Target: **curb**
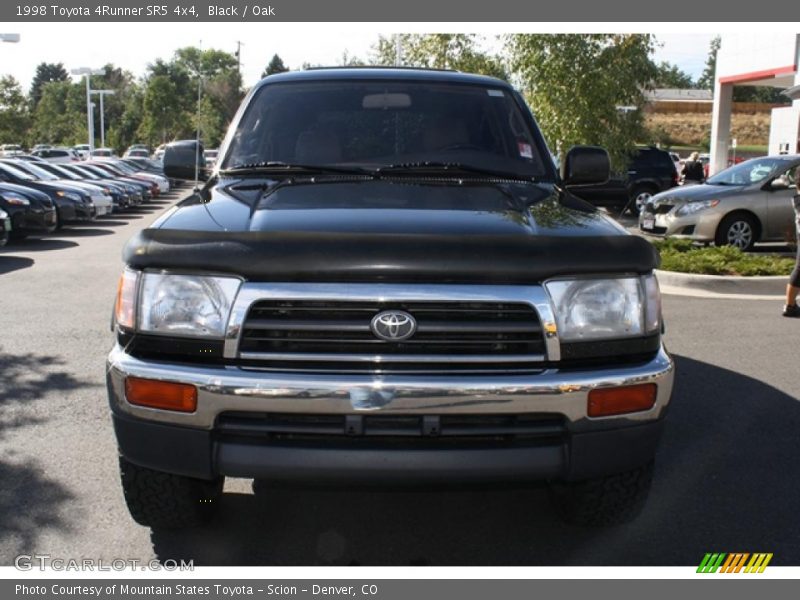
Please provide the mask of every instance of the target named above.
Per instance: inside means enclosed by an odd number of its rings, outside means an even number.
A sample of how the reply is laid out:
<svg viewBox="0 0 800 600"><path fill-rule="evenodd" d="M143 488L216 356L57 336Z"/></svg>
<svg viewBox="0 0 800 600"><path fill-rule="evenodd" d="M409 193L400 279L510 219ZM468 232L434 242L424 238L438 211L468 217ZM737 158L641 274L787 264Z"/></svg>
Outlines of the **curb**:
<svg viewBox="0 0 800 600"><path fill-rule="evenodd" d="M788 276L755 276L751 277L692 274L656 270L655 272L660 286L666 286L711 292L720 294L743 295L784 295L788 281Z"/></svg>

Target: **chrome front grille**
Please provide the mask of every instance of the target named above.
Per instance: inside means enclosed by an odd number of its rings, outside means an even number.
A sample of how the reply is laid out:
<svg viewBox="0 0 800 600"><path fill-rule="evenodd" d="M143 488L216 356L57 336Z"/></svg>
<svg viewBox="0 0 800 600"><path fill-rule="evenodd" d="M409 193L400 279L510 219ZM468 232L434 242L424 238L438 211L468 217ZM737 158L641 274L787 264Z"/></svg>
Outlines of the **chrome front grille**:
<svg viewBox="0 0 800 600"><path fill-rule="evenodd" d="M286 371L384 372L514 372L540 370L547 354L542 324L536 309L530 303L493 301L392 300L283 298L257 299L251 304L242 325L237 356L245 366ZM370 325L374 316L386 310L403 311L413 316L418 328L411 337L402 341L387 341L375 335Z"/></svg>

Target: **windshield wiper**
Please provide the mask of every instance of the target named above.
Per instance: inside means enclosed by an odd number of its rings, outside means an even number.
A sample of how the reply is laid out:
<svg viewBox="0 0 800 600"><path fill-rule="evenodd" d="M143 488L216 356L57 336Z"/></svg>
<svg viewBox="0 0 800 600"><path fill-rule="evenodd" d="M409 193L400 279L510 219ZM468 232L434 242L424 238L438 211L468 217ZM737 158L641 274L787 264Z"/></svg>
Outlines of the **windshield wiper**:
<svg viewBox="0 0 800 600"><path fill-rule="evenodd" d="M257 174L261 173L268 174L286 174L309 173L340 174L355 175L375 176L375 172L361 167L351 166L321 165L313 165L292 163L288 163L281 161L266 161L266 162L242 164L226 169L219 171L224 175L238 175Z"/></svg>
<svg viewBox="0 0 800 600"><path fill-rule="evenodd" d="M379 174L410 173L414 174L422 172L428 172L453 174L464 173L489 177L508 179L530 183L535 181L535 177L525 176L513 172L481 167L455 162L423 161L415 162L392 164L379 167L375 169L375 173Z"/></svg>

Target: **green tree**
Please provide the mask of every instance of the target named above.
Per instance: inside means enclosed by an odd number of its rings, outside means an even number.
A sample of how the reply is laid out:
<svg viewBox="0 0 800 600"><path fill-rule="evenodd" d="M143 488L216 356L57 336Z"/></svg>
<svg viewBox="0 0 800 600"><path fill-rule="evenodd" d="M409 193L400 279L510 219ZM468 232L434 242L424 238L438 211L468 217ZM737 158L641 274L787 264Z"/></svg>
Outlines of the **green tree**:
<svg viewBox="0 0 800 600"><path fill-rule="evenodd" d="M176 138L186 137L192 134L192 117L183 108L177 84L165 75L155 75L148 80L144 92L142 102L142 118L136 133L139 138L150 145L155 145Z"/></svg>
<svg viewBox="0 0 800 600"><path fill-rule="evenodd" d="M607 148L616 167L622 167L635 142L644 135L641 110L645 102L643 90L648 89L656 76L656 67L649 58L654 46L653 36L638 34L560 34L556 35L534 34L515 34L507 37L507 46L514 75L520 83L546 137L556 150L563 152L574 144L595 144Z"/></svg>
<svg viewBox="0 0 800 600"><path fill-rule="evenodd" d="M667 62L661 62L657 67L657 73L653 83L653 87L660 88L668 88L687 89L694 88L695 84L691 76L683 71L677 66Z"/></svg>
<svg viewBox="0 0 800 600"><path fill-rule="evenodd" d="M82 84L74 84L70 82L52 82L42 86L42 94L33 115L32 141L39 143L64 144L70 145L78 143L87 143L86 104L85 89Z"/></svg>
<svg viewBox="0 0 800 600"><path fill-rule="evenodd" d="M33 111L41 98L43 85L52 82L64 82L69 81L69 76L62 63L50 63L42 62L37 66L35 75L31 84L30 96L31 104L31 108Z"/></svg>
<svg viewBox="0 0 800 600"><path fill-rule="evenodd" d="M13 76L2 76L0 80L0 143L18 143L23 144L27 142L27 136L30 123L30 117L26 99L19 83Z"/></svg>
<svg viewBox="0 0 800 600"><path fill-rule="evenodd" d="M710 43L709 52L704 70L697 82L698 88L714 90L717 56L721 43L721 36L715 36Z"/></svg>
<svg viewBox="0 0 800 600"><path fill-rule="evenodd" d="M442 69L450 69L487 75L507 79L508 75L500 58L482 52L479 48L480 38L474 34L399 34L401 50L402 66ZM394 36L387 37L381 36L373 50L373 63L380 65L395 65L397 40Z"/></svg>
<svg viewBox="0 0 800 600"><path fill-rule="evenodd" d="M281 58L278 54L274 54L272 58L262 73L261 77L263 78L273 74L281 73L289 71Z"/></svg>

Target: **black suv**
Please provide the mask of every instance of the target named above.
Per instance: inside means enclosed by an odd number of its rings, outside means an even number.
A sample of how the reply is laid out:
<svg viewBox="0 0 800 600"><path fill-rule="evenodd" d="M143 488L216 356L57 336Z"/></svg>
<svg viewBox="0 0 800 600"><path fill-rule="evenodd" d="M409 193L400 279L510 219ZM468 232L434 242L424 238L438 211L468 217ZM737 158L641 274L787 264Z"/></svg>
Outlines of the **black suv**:
<svg viewBox="0 0 800 600"><path fill-rule="evenodd" d="M121 457L122 484L130 513L140 523L161 529L200 523L218 508L224 477L254 478L273 486L298 483L341 485L549 482L560 515L575 523L615 523L635 516L648 493L657 443L672 390L673 364L662 343L659 293L654 273L659 257L650 242L620 230L612 218L570 194L571 187L608 179L608 155L600 148L571 148L559 175L523 97L501 80L452 72L367 68L316 70L270 75L248 94L204 186L139 233L127 244L114 319L117 342L109 357L107 374L110 404ZM168 145L163 170L171 178L207 178L197 164L204 154L193 141Z"/></svg>
<svg viewBox="0 0 800 600"><path fill-rule="evenodd" d="M616 213L620 213L627 209L636 215L652 196L678 184L678 174L669 153L654 147L640 147L631 159L626 173L612 173L605 184L587 186L574 190L575 194L594 205L605 207Z"/></svg>

